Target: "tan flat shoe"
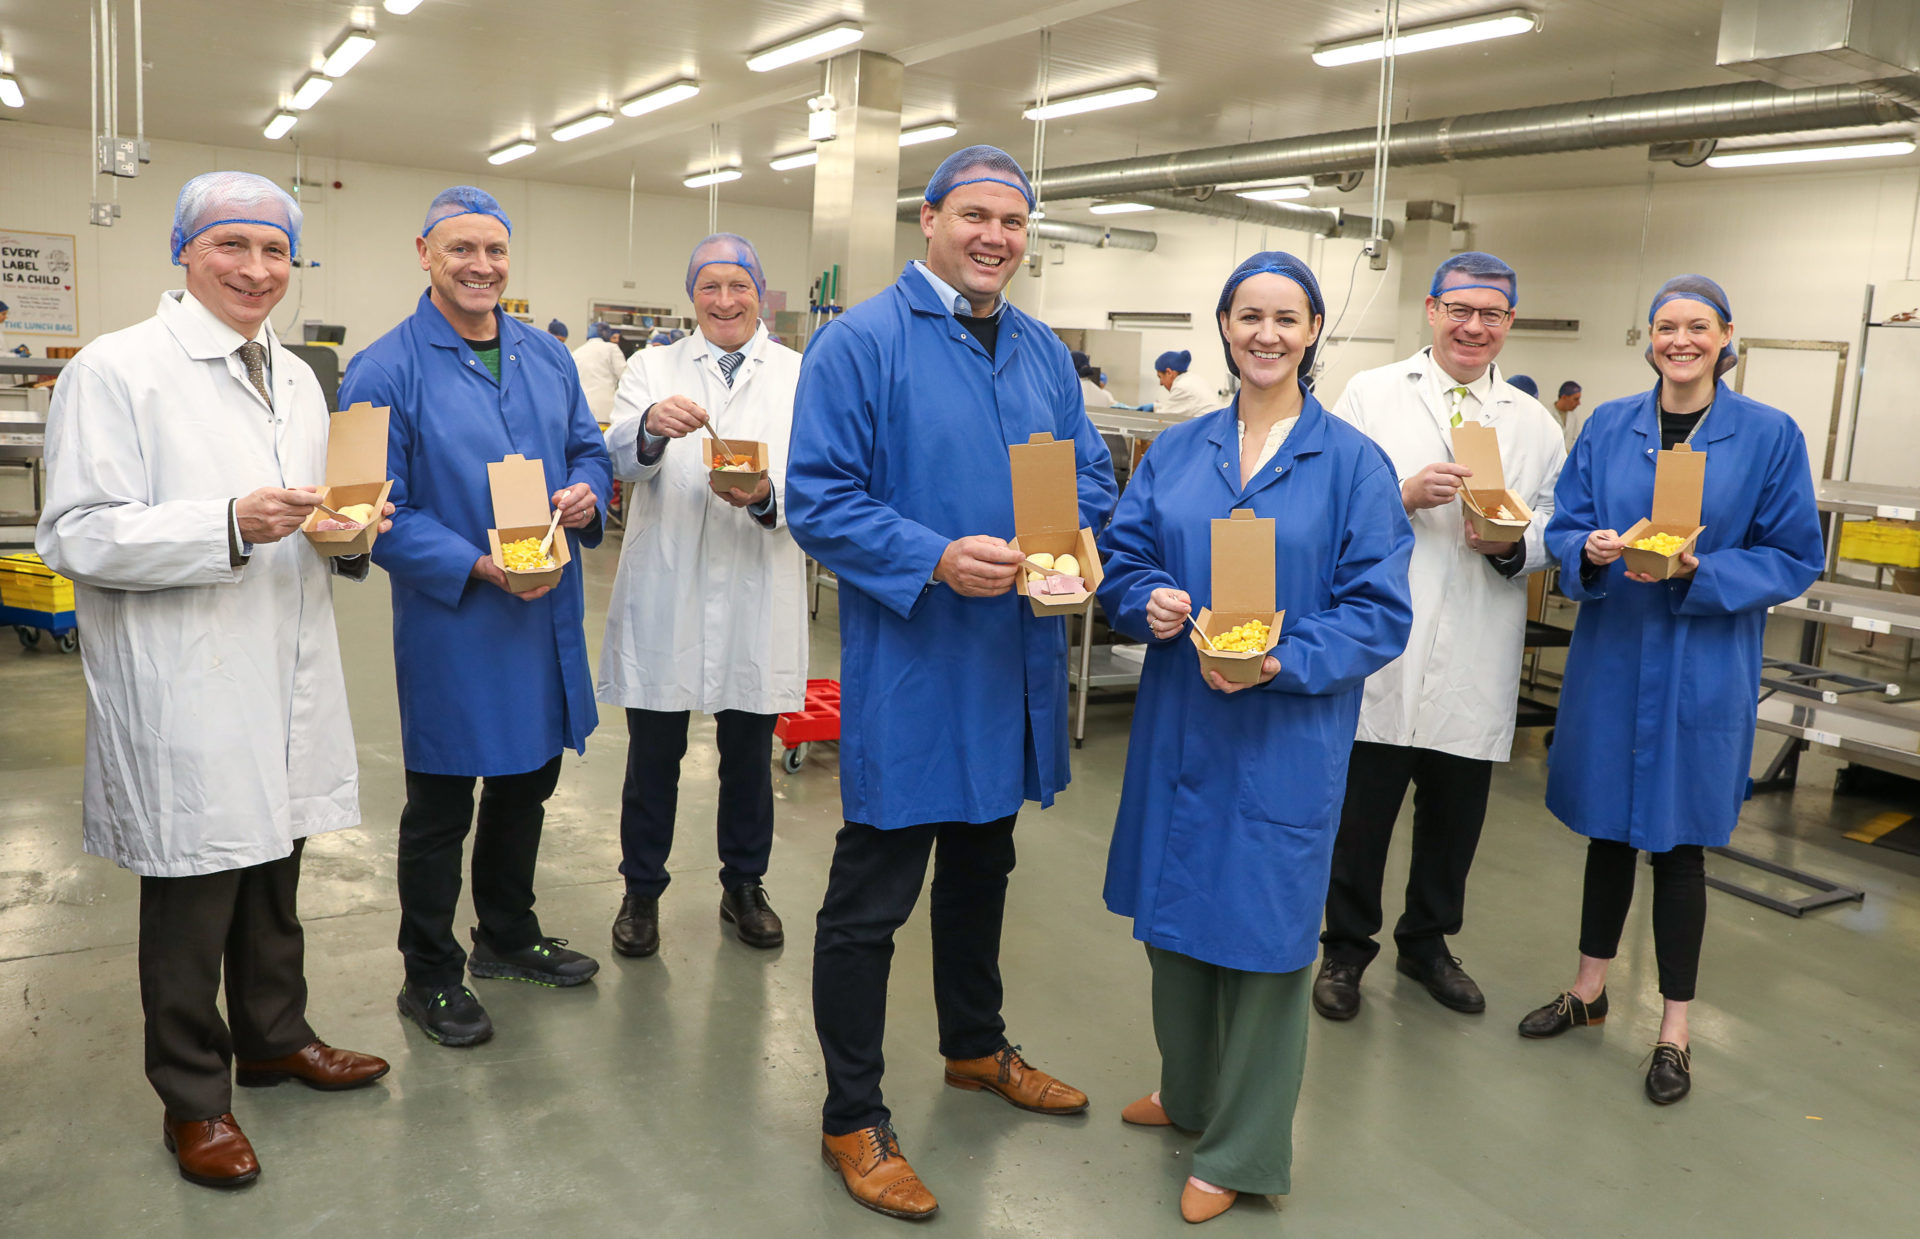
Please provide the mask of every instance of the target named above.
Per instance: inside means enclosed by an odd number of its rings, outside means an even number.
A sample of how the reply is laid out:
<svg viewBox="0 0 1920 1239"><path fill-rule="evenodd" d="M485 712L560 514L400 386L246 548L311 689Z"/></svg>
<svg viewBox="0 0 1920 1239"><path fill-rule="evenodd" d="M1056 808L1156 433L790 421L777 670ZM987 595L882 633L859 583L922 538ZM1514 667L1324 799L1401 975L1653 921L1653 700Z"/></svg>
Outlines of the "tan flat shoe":
<svg viewBox="0 0 1920 1239"><path fill-rule="evenodd" d="M1212 1219L1227 1211L1237 1199L1238 1193L1231 1190L1218 1193L1202 1190L1190 1180L1183 1186L1180 1204L1181 1217L1189 1223L1201 1223Z"/></svg>
<svg viewBox="0 0 1920 1239"><path fill-rule="evenodd" d="M1147 1126L1171 1126L1172 1122L1163 1107L1150 1094L1124 1107L1120 1115L1123 1122L1134 1125Z"/></svg>

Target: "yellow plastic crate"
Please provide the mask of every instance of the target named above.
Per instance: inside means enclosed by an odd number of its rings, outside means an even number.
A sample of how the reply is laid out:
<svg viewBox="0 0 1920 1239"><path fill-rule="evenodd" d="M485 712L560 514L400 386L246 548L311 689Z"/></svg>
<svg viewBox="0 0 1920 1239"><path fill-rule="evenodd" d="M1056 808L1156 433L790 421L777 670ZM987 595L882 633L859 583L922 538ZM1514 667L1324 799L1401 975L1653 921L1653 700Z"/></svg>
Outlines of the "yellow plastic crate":
<svg viewBox="0 0 1920 1239"><path fill-rule="evenodd" d="M0 605L46 613L71 612L75 607L73 582L46 566L35 553L27 552L0 557Z"/></svg>
<svg viewBox="0 0 1920 1239"><path fill-rule="evenodd" d="M1874 519L1865 521L1848 521L1842 525L1839 554L1841 558L1901 568L1920 568L1920 527Z"/></svg>

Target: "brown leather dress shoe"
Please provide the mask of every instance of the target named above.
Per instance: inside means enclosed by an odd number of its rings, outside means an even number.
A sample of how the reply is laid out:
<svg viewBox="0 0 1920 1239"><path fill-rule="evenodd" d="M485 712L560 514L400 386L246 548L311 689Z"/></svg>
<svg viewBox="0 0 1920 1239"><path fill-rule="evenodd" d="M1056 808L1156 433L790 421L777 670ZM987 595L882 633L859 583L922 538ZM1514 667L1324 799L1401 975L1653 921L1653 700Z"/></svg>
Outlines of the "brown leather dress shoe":
<svg viewBox="0 0 1920 1239"><path fill-rule="evenodd" d="M1219 1193L1206 1191L1196 1186L1189 1180L1183 1187L1180 1204L1181 1217L1189 1223L1201 1223L1218 1216L1228 1210L1237 1199L1238 1193L1231 1190Z"/></svg>
<svg viewBox="0 0 1920 1239"><path fill-rule="evenodd" d="M1134 1125L1147 1126L1172 1126L1172 1121L1160 1103L1150 1094L1126 1106L1121 1112L1120 1116L1123 1122Z"/></svg>
<svg viewBox="0 0 1920 1239"><path fill-rule="evenodd" d="M1020 1046L1007 1045L988 1057L965 1060L946 1060L945 1079L947 1084L964 1090L993 1092L1020 1109L1048 1115L1078 1114L1085 1111L1089 1103L1084 1093L1031 1066L1020 1056Z"/></svg>
<svg viewBox="0 0 1920 1239"><path fill-rule="evenodd" d="M214 1188L234 1188L250 1184L259 1178L260 1168L253 1149L230 1112L211 1119L177 1122L169 1117L163 1118L163 1139L166 1149L175 1155L181 1176L189 1182Z"/></svg>
<svg viewBox="0 0 1920 1239"><path fill-rule="evenodd" d="M318 1039L297 1052L270 1060L236 1060L236 1082L243 1087L271 1087L291 1079L321 1091L340 1091L367 1086L389 1072L390 1066L385 1060L367 1054L333 1048Z"/></svg>
<svg viewBox="0 0 1920 1239"><path fill-rule="evenodd" d="M848 1193L858 1204L887 1216L909 1220L924 1220L937 1212L937 1201L902 1155L890 1124L885 1123L842 1136L822 1134L822 1159L840 1173Z"/></svg>

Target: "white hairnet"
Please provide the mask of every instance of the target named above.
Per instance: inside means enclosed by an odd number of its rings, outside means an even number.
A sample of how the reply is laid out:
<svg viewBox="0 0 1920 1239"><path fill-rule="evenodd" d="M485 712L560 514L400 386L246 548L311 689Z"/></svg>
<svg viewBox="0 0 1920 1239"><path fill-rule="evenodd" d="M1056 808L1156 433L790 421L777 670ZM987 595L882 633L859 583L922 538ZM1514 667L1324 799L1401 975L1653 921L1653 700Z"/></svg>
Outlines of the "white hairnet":
<svg viewBox="0 0 1920 1239"><path fill-rule="evenodd" d="M302 217L300 205L274 182L256 174L234 171L219 171L198 175L184 185L177 201L171 240L172 262L179 266L182 248L197 235L218 224L241 223L261 225L279 228L288 238L291 256L298 256Z"/></svg>

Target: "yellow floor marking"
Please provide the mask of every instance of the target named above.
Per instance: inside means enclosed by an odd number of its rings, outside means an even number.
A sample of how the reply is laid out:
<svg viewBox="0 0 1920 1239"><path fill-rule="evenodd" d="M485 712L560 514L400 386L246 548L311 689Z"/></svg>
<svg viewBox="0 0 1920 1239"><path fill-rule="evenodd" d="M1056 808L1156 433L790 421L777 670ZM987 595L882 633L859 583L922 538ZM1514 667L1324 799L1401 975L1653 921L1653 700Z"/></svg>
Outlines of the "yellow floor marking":
<svg viewBox="0 0 1920 1239"><path fill-rule="evenodd" d="M1885 812L1874 817L1855 830L1845 834L1845 838L1864 843L1871 844L1911 820L1912 815L1893 812Z"/></svg>

